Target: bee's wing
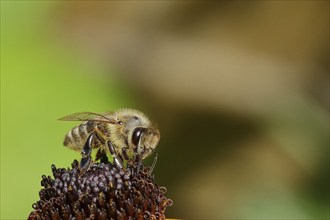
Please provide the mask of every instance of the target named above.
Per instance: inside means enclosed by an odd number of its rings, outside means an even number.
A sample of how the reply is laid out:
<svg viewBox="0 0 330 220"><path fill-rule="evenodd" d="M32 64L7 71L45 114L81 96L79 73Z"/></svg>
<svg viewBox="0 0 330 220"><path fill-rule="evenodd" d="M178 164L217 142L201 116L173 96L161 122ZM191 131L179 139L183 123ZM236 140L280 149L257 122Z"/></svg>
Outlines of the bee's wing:
<svg viewBox="0 0 330 220"><path fill-rule="evenodd" d="M59 118L59 120L66 121L96 121L110 123L115 124L116 122L117 121L113 118L111 113L99 114L91 112L77 112L79 113L75 113Z"/></svg>

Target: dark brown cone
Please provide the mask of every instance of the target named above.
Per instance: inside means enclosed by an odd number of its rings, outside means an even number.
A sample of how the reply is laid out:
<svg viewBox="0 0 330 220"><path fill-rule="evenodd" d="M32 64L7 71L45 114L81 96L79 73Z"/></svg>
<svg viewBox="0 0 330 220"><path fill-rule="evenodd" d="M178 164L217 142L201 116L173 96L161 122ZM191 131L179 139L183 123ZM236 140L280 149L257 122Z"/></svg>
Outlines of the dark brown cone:
<svg viewBox="0 0 330 220"><path fill-rule="evenodd" d="M149 175L148 168L141 166L139 170L136 166L130 165L124 170L119 170L110 163L98 163L92 164L88 171L79 178L79 162L75 160L72 164L72 169L57 168L52 164L52 168L54 179L50 176L43 175L41 183L43 187L39 193L40 200L32 205L34 210L29 215L28 220L35 220L48 219L52 220L67 219L74 219L78 220L89 219L97 219L101 220L110 219L165 219L165 211L167 207L172 205L172 200L168 199L164 196L166 189L155 184L153 177Z"/></svg>

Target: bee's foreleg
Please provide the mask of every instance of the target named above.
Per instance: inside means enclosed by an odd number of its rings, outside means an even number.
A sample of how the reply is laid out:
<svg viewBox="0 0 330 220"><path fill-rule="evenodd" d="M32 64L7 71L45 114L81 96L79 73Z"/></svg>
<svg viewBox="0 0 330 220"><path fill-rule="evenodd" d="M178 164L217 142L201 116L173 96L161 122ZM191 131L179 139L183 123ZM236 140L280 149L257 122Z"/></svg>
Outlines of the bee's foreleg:
<svg viewBox="0 0 330 220"><path fill-rule="evenodd" d="M92 143L94 135L92 132L87 139L86 143L85 143L83 148L82 149L81 154L82 158L80 162L80 175L84 174L88 169L90 165L91 161L91 155L90 157L92 150Z"/></svg>
<svg viewBox="0 0 330 220"><path fill-rule="evenodd" d="M116 167L120 169L124 168L123 167L123 160L120 158L115 150L114 146L112 145L111 141L109 141L107 142L109 150L114 159L113 161Z"/></svg>
<svg viewBox="0 0 330 220"><path fill-rule="evenodd" d="M136 152L134 159L135 163L137 163L137 172L139 172L142 165L142 159Z"/></svg>
<svg viewBox="0 0 330 220"><path fill-rule="evenodd" d="M126 161L130 161L128 160L130 159L127 152L127 148L125 147L122 148L122 153L123 157Z"/></svg>

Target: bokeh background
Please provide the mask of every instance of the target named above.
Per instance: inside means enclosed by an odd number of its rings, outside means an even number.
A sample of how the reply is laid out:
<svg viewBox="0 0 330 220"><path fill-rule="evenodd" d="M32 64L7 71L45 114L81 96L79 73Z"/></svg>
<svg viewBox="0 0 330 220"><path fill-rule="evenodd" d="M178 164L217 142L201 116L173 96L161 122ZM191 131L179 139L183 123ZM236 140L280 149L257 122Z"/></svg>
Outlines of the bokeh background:
<svg viewBox="0 0 330 220"><path fill-rule="evenodd" d="M160 126L162 138L158 148L159 158L155 171L156 182L167 187L168 197L174 199L174 205L168 209L168 218L235 219L329 219L329 1L123 1L9 1L1 0L1 219L25 219L31 210L31 204L38 200L38 193L42 174L51 174L50 166L69 167L73 159L80 159L78 154L62 147L63 136L76 123L56 121L59 117L75 112L86 111L101 112L114 110L123 107L137 108L147 113Z"/></svg>

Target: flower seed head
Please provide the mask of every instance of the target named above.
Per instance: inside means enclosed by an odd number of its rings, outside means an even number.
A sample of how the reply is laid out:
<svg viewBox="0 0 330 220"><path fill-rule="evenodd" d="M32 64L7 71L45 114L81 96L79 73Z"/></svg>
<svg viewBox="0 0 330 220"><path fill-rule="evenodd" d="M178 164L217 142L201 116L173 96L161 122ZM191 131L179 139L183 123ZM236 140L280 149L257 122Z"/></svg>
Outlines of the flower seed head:
<svg viewBox="0 0 330 220"><path fill-rule="evenodd" d="M33 210L28 217L28 220L56 219L74 219L78 220L89 219L97 219L101 220L112 219L165 219L165 211L167 207L172 205L173 201L165 197L166 187L156 185L153 178L149 173L149 169L143 165L138 168L136 165L128 165L127 168L119 170L110 163L96 163L92 164L88 171L79 177L79 163L75 160L72 164L72 169L57 168L52 164L52 168L54 179L50 176L42 176L41 184L42 188L39 193L40 200L32 205Z"/></svg>

